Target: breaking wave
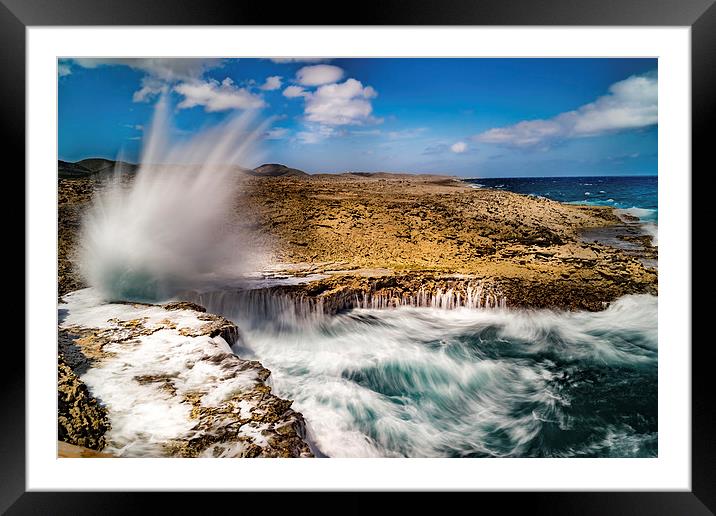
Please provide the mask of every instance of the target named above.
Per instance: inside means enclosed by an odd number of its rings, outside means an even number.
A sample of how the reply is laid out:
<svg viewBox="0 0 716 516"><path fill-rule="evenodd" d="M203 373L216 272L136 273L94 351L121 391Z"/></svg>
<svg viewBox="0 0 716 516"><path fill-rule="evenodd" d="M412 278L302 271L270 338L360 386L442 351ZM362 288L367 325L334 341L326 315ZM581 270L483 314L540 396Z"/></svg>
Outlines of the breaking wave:
<svg viewBox="0 0 716 516"><path fill-rule="evenodd" d="M306 416L310 438L319 452L332 457L551 457L656 456L657 448L657 298L646 294L623 297L601 312L558 312L549 310L397 308L379 310L358 308L327 317L303 319L260 316L225 305L212 306L211 297L203 298L209 310L236 318L243 333L240 355L258 358L271 371L276 394L295 400L294 407Z"/></svg>
<svg viewBox="0 0 716 516"><path fill-rule="evenodd" d="M263 132L263 125L256 127L253 122L254 114L249 112L230 117L223 123L205 129L188 139L178 142L168 141L171 134L169 101L165 96L157 104L152 125L144 144L140 166L133 181L129 181L120 173L95 196L93 204L83 220L80 255L80 270L86 281L108 299L153 301L166 298L183 288L206 282L209 277L235 277L248 270L254 270L260 257L255 248L245 245L245 232L230 222L240 196L241 167L237 164L253 160L254 142Z"/></svg>

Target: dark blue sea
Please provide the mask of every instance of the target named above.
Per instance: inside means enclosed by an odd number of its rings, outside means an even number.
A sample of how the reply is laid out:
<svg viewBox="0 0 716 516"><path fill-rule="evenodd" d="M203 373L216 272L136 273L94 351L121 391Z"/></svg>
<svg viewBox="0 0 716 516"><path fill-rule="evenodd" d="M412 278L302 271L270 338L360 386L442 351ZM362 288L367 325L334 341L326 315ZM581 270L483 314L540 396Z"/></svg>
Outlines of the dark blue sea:
<svg viewBox="0 0 716 516"><path fill-rule="evenodd" d="M466 181L477 187L503 189L522 194L544 197L561 202L615 207L646 222L658 223L658 176L643 176L617 177L601 176L599 177L557 177L493 178L467 179Z"/></svg>

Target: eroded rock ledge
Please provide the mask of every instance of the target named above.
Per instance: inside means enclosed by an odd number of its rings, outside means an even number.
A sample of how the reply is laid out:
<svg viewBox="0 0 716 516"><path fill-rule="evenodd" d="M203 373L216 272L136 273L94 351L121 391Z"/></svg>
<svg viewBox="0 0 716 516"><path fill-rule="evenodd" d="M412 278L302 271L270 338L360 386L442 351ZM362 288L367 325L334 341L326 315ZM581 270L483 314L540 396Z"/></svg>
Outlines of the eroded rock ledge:
<svg viewBox="0 0 716 516"><path fill-rule="evenodd" d="M182 294L186 298L196 301L219 313L265 318L286 316L287 310L294 309L297 315L305 317L313 313L332 315L342 310L357 308L391 308L399 306L413 306L449 309L461 307L476 308L546 308L551 309L600 311L617 298L630 294L657 294L656 275L650 272L640 276L626 271L603 272L601 277L590 281L576 280L567 275L554 277L548 281L543 278L494 278L475 275L416 272L400 273L387 271L377 276L361 274L334 274L325 278L300 284L284 285L254 289Z"/></svg>
<svg viewBox="0 0 716 516"><path fill-rule="evenodd" d="M125 303L102 303L90 288L67 294L60 305L60 369L67 377L85 384L73 390L97 401L83 404L79 428L72 431L82 437L66 439L71 443L125 457L308 457L313 456L305 440L305 423L301 414L291 409L292 401L275 397L268 382L270 372L258 362L241 359L232 353L231 346L238 342L239 334L235 325L222 317L206 313L202 307L184 303L163 306ZM110 425L101 432L105 418Z"/></svg>

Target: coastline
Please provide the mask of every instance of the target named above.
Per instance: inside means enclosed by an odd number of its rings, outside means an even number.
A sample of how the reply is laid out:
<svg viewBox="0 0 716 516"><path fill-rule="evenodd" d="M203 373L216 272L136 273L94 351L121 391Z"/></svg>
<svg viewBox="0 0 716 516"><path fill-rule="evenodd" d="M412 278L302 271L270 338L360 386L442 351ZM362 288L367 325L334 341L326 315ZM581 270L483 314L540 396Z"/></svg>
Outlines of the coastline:
<svg viewBox="0 0 716 516"><path fill-rule="evenodd" d="M258 362L239 358L232 350L241 340L237 326L195 304L178 302L161 305L104 302L89 288L66 295L59 308L61 314L59 355L62 387L70 382L72 388L69 403L61 403L70 389L60 388L60 429L60 441L120 457L311 457L312 453L305 439L305 423L302 415L291 409L292 402L272 395L269 378L271 373Z"/></svg>
<svg viewBox="0 0 716 516"><path fill-rule="evenodd" d="M573 205L502 191L473 188L458 179L442 176L385 174L381 173L242 178L246 192L237 207L237 221L253 229L258 239L251 244L270 253L275 278L320 275L304 283L270 286L252 290L252 295L277 296L327 314L362 306L388 307L403 305L450 307L475 306L601 311L617 298L629 294L658 294L657 272L641 260L657 254L647 241L636 241L631 251L581 237L585 231L605 231L625 225L613 208ZM256 361L246 361L223 349L223 360L229 360L235 368L249 362L260 380L249 391L260 392L257 407L276 416L257 432L273 432L272 437L289 435L290 445L261 447L267 436L248 438L251 442L233 449L220 443L246 441L217 432L215 408L208 411L212 419L203 426L222 436L218 441L185 439L169 453L179 456L197 456L205 453L232 456L309 456L302 415L290 409L290 401L274 397L265 381L271 373ZM84 285L73 262L81 215L98 183L91 179L61 179L59 185L59 242L58 285L61 300L72 299ZM87 357L99 349L119 347L160 331L176 331L168 308L152 307L167 312L160 328L146 326L146 321L128 316L109 325L74 327L73 346L79 347L84 360L69 361L73 374L91 368L100 371L107 356ZM241 330L225 320L226 336L207 330L191 338L221 339L230 347ZM224 400L227 410L218 410L220 421L241 420L240 398ZM182 393L178 405L194 403L195 419L201 420L201 406L189 393ZM143 383L159 390L167 386L166 376ZM202 307L185 305L182 310L202 315ZM186 295L186 300L202 302L201 296ZM141 384L136 375L127 377L127 381ZM96 397L96 389L90 385L87 392ZM96 425L97 418L79 426ZM121 310L123 305L101 305ZM293 429L285 435L280 432L284 427ZM253 428L252 418L242 418ZM96 439L90 445L103 448Z"/></svg>

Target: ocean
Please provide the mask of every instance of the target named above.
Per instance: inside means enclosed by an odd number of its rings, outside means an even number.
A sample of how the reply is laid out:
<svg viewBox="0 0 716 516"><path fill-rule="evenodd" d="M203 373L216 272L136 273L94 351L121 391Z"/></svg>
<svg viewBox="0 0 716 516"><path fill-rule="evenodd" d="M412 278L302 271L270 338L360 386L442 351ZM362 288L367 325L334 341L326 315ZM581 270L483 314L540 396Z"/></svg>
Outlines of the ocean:
<svg viewBox="0 0 716 516"><path fill-rule="evenodd" d="M275 394L293 400L293 408L305 415L309 442L318 457L654 457L658 454L657 339L657 297L649 295L624 296L600 312L567 312L548 310L437 308L354 309L336 314L299 318L292 307L283 306L280 299L264 301L263 311L246 304L246 299L229 292L199 295L190 299L238 323L243 341L234 351L243 358L256 359L272 371L271 384Z"/></svg>
<svg viewBox="0 0 716 516"><path fill-rule="evenodd" d="M194 301L236 322L242 331L241 357L258 359L272 371L273 392L294 401L293 407L305 415L310 443L318 456L341 457L653 457L658 455L657 326L657 297L649 295L624 296L599 313L546 310L439 308L356 309L318 317L297 318L292 306L284 307L280 299L264 301L257 309L229 291L219 295L199 295ZM655 238L658 218L656 177L574 177L562 178L468 179L477 188L495 188L572 203L611 206L639 218L646 230L651 227Z"/></svg>
<svg viewBox="0 0 716 516"><path fill-rule="evenodd" d="M465 181L477 187L500 189L522 194L548 198L559 202L613 207L640 218L644 222L658 223L658 178L654 176L637 176L623 177L601 176L599 177L536 177L514 178L486 178L466 179Z"/></svg>

